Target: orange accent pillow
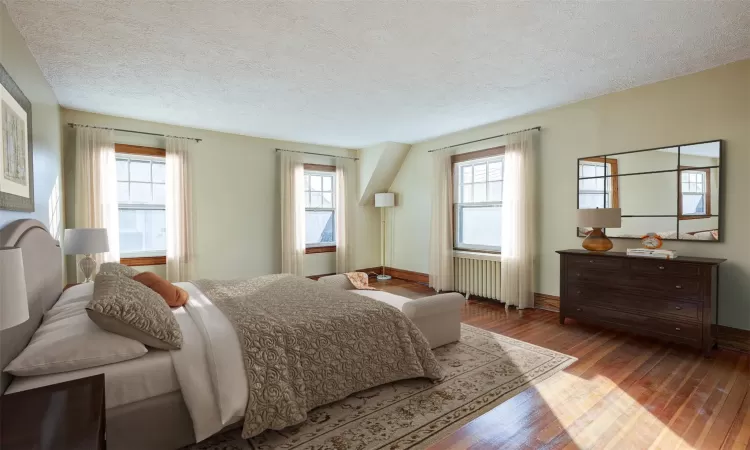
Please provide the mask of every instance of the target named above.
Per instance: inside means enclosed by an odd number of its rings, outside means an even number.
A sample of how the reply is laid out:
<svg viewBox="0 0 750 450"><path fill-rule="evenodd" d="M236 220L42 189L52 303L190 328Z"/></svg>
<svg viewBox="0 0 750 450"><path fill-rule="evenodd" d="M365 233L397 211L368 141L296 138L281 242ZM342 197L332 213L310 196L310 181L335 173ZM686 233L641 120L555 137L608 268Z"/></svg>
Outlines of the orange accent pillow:
<svg viewBox="0 0 750 450"><path fill-rule="evenodd" d="M140 282L160 295L170 307L179 307L184 305L187 301L190 295L183 289L174 285L153 272L143 272L134 276L133 280Z"/></svg>

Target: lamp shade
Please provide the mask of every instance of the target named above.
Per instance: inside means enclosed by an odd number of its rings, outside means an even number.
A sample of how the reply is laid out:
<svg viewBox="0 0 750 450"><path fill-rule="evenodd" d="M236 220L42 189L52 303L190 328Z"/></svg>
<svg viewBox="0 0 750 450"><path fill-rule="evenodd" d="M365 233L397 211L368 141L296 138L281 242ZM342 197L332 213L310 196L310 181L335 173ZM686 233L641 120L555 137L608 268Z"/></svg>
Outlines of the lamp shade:
<svg viewBox="0 0 750 450"><path fill-rule="evenodd" d="M65 254L71 255L104 253L109 251L107 231L105 228L78 228L74 229L65 229Z"/></svg>
<svg viewBox="0 0 750 450"><path fill-rule="evenodd" d="M393 207L395 204L395 193L375 193L375 207Z"/></svg>
<svg viewBox="0 0 750 450"><path fill-rule="evenodd" d="M0 248L0 329L6 329L17 325L29 319L28 301L21 248Z"/></svg>
<svg viewBox="0 0 750 450"><path fill-rule="evenodd" d="M604 228L617 228L621 227L621 208L600 208L596 209L577 209L577 223L579 227Z"/></svg>

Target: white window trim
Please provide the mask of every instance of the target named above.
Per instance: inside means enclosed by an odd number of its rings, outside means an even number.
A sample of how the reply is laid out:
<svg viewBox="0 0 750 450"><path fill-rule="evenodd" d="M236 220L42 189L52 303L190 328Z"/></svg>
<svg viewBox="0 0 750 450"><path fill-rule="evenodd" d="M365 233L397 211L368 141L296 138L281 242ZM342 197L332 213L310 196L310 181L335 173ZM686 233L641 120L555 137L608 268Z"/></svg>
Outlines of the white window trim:
<svg viewBox="0 0 750 450"><path fill-rule="evenodd" d="M463 167L476 165L477 163L484 162L488 164L492 162L503 161L504 165L504 155L498 155L487 157L474 159L455 163L453 169L454 187L454 199L458 199L459 201L454 201L454 251L473 251L495 253L501 253L501 246L488 246L472 244L468 244L460 242L461 230L461 220L460 209L466 207L487 207L498 206L502 208L502 201L473 202L461 202L463 184L462 179L463 175L462 170ZM487 173L486 189L489 190L489 169ZM489 193L487 191L484 198L487 198ZM499 181L501 181L504 189L504 179Z"/></svg>
<svg viewBox="0 0 750 450"><path fill-rule="evenodd" d="M335 220L336 214L336 201L337 189L336 182L337 178L334 172L328 171L308 170L304 170L304 176L314 175L330 177L332 178L332 186L331 190L332 196L332 207L307 207L307 197L305 200L305 211L318 211L331 212L333 213L334 227L334 234L332 242L317 243L305 243L306 248L315 248L336 246ZM311 191L305 190L306 193Z"/></svg>
<svg viewBox="0 0 750 450"><path fill-rule="evenodd" d="M680 187L680 193L683 198L680 198L682 213L681 215L685 217L694 216L702 217L708 215L707 208L707 200L708 190L706 172L703 170L697 170L683 169L681 174L695 174L701 176L701 184L703 188L702 192L685 192L682 187L684 182L680 179L681 186ZM703 200L703 212L687 213L684 212L684 195L693 196L700 196ZM694 183L689 181L688 180L687 184Z"/></svg>
<svg viewBox="0 0 750 450"><path fill-rule="evenodd" d="M612 172L612 163L608 162L581 161L579 164L579 171L581 165L587 165L591 166L604 167L605 171L603 176L587 177L581 177L579 173L579 184L582 180L603 179L605 187L603 192L598 190L586 190L578 189L579 203L580 203L580 195L597 195L604 194L605 202L604 208L612 208L614 185L613 187L614 179L611 174Z"/></svg>
<svg viewBox="0 0 750 450"><path fill-rule="evenodd" d="M129 200L125 202L118 201L118 215L120 210L159 210L166 211L166 204L145 203L133 202ZM125 153L118 153L115 157L116 160L121 160L166 163L166 158L159 156L151 156L137 155ZM147 257L161 257L166 256L166 249L160 250L136 252L124 252L120 253L120 259ZM155 183L158 184L166 184L166 179L164 183ZM149 184L155 184L152 180ZM129 179L127 183L132 183ZM116 182L122 181L117 179ZM153 195L153 186L152 193Z"/></svg>

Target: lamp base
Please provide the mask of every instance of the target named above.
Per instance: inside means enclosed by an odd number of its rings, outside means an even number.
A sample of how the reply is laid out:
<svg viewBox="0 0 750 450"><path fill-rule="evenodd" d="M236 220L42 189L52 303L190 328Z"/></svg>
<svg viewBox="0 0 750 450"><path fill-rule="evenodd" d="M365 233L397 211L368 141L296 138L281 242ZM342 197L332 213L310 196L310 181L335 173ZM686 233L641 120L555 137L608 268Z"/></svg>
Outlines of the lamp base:
<svg viewBox="0 0 750 450"><path fill-rule="evenodd" d="M91 278L96 268L96 261L92 258L90 254L87 254L80 260L78 266L85 278L84 283L88 283L93 282Z"/></svg>
<svg viewBox="0 0 750 450"><path fill-rule="evenodd" d="M596 252L605 252L610 250L613 248L613 244L611 240L605 235L601 228L594 228L584 240L582 244L583 248L589 251Z"/></svg>
<svg viewBox="0 0 750 450"><path fill-rule="evenodd" d="M393 278L389 275L377 275L377 281L385 281L390 280Z"/></svg>

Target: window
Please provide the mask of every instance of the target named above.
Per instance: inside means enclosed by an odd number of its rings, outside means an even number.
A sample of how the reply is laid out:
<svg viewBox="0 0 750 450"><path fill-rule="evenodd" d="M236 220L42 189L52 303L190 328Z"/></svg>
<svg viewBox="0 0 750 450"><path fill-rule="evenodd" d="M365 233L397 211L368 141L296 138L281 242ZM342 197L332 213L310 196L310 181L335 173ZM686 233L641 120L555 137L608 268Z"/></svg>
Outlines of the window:
<svg viewBox="0 0 750 450"><path fill-rule="evenodd" d="M497 252L501 251L502 224L503 161L502 146L500 148L453 156L454 168L454 240L455 248L478 251Z"/></svg>
<svg viewBox="0 0 750 450"><path fill-rule="evenodd" d="M335 196L335 167L305 164L304 178L305 204L306 209L305 220L307 253L333 252L336 248L335 235L335 207L336 203Z"/></svg>
<svg viewBox="0 0 750 450"><path fill-rule="evenodd" d="M149 149L152 151L135 153L140 147L125 146L118 144L116 148L117 183L121 264L137 265L166 264L166 218L165 211L166 183L166 168L164 156L156 156L165 151L160 149Z"/></svg>
<svg viewBox="0 0 750 450"><path fill-rule="evenodd" d="M617 159L607 158L605 163L605 158L587 158L579 161L579 173L578 208L583 209L606 208L615 208L619 207L619 192L617 180L618 170Z"/></svg>
<svg viewBox="0 0 750 450"><path fill-rule="evenodd" d="M710 181L710 169L680 170L679 197L679 219L686 220L711 217L711 209L710 196L711 192Z"/></svg>

